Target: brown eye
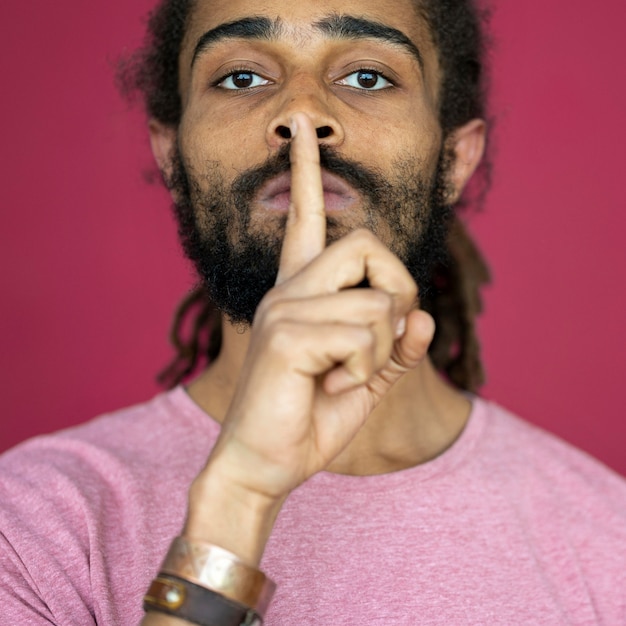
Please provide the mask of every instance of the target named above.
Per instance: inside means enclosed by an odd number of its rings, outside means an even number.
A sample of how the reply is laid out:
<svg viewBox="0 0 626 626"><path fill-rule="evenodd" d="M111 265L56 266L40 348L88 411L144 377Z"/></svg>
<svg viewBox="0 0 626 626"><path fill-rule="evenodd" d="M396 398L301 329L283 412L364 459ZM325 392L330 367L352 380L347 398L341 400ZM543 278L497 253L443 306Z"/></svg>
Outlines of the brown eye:
<svg viewBox="0 0 626 626"><path fill-rule="evenodd" d="M366 89L371 89L375 88L378 82L379 78L379 74L369 71L360 71L357 75L357 80L360 86Z"/></svg>
<svg viewBox="0 0 626 626"><path fill-rule="evenodd" d="M269 84L268 80L251 71L236 71L229 74L219 81L215 86L228 90L243 90L251 88L263 86Z"/></svg>
<svg viewBox="0 0 626 626"><path fill-rule="evenodd" d="M394 86L392 82L386 78L379 71L368 69L363 69L353 72L337 82L337 84L344 85L357 89L365 91L377 91L387 89Z"/></svg>
<svg viewBox="0 0 626 626"><path fill-rule="evenodd" d="M248 72L243 72L232 75L232 82L235 87L240 88L247 88L251 86L253 82L253 75Z"/></svg>

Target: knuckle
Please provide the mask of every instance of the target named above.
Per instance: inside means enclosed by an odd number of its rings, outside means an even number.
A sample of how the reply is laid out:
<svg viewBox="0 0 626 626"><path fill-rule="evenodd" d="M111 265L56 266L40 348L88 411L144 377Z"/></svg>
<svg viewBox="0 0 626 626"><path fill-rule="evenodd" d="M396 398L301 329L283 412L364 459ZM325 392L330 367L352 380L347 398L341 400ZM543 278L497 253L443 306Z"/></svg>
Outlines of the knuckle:
<svg viewBox="0 0 626 626"><path fill-rule="evenodd" d="M285 320L276 320L267 326L266 344L269 351L274 354L282 354L287 355L292 354L294 343L294 324Z"/></svg>
<svg viewBox="0 0 626 626"><path fill-rule="evenodd" d="M357 244L366 246L371 245L379 242L378 238L374 234L373 232L366 228L358 228L351 232L348 236Z"/></svg>
<svg viewBox="0 0 626 626"><path fill-rule="evenodd" d="M265 325L271 323L280 318L283 310L284 296L282 286L275 286L265 294L258 306L255 314L254 321L255 326Z"/></svg>
<svg viewBox="0 0 626 626"><path fill-rule="evenodd" d="M403 311L413 308L418 305L418 287L415 281L406 268L405 267L403 272L398 274L398 280L395 287L396 287L395 297L397 301L396 304L397 308Z"/></svg>
<svg viewBox="0 0 626 626"><path fill-rule="evenodd" d="M364 353L372 353L375 347L376 341L376 336L374 330L368 326L355 327L353 334L353 341L356 349Z"/></svg>
<svg viewBox="0 0 626 626"><path fill-rule="evenodd" d="M379 289L371 289L368 298L372 312L378 317L390 317L393 310L393 299L391 295Z"/></svg>
<svg viewBox="0 0 626 626"><path fill-rule="evenodd" d="M406 300L410 307L416 306L418 303L418 289L417 285L412 278L407 284L405 291L404 299Z"/></svg>
<svg viewBox="0 0 626 626"><path fill-rule="evenodd" d="M286 300L276 297L272 297L265 307L263 315L264 316L265 324L272 326L288 317L287 313L289 308L289 304Z"/></svg>

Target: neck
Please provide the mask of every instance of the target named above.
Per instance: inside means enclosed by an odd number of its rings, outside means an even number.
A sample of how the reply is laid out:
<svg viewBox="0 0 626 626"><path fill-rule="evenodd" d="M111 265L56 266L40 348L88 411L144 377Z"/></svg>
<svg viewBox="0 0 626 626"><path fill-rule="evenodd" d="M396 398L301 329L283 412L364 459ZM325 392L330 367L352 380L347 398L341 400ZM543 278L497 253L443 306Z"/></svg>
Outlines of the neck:
<svg viewBox="0 0 626 626"><path fill-rule="evenodd" d="M463 430L471 409L470 401L441 378L427 358L414 370L410 372L393 387L372 413L368 420L352 441L327 469L333 472L355 475L381 474L408 468L431 460L451 446ZM188 386L188 391L193 400L214 419L221 423L227 412L247 352L250 332L223 322L222 347L219 356L199 377Z"/></svg>

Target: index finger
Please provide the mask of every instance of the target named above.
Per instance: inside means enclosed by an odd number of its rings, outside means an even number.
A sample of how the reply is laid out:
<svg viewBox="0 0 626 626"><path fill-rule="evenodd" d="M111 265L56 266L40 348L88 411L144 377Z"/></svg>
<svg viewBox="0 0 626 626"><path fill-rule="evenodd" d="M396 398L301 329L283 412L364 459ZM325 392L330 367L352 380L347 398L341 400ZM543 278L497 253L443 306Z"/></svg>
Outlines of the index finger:
<svg viewBox="0 0 626 626"><path fill-rule="evenodd" d="M290 153L291 167L291 199L281 253L277 281L278 285L298 272L323 251L326 243L326 219L318 140L312 120L305 113L295 113L292 118L291 130L292 138Z"/></svg>

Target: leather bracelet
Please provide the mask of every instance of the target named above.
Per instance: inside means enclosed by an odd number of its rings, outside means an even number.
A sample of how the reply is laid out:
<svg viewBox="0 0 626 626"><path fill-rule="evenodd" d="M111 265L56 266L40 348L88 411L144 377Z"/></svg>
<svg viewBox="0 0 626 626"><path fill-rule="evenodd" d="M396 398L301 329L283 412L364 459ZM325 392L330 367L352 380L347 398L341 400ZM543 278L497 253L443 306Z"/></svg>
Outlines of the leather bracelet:
<svg viewBox="0 0 626 626"><path fill-rule="evenodd" d="M243 606L253 609L262 619L270 603L276 585L263 572L243 562L235 555L228 551L208 543L178 536L172 544L161 569L162 573L175 576L211 590Z"/></svg>
<svg viewBox="0 0 626 626"><path fill-rule="evenodd" d="M145 597L143 606L145 611L154 611L176 617L201 626L259 626L263 623L261 617L252 610L201 586L192 583L183 579L161 573L152 583Z"/></svg>

